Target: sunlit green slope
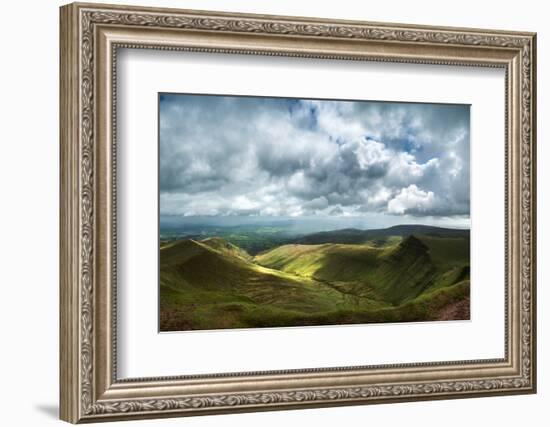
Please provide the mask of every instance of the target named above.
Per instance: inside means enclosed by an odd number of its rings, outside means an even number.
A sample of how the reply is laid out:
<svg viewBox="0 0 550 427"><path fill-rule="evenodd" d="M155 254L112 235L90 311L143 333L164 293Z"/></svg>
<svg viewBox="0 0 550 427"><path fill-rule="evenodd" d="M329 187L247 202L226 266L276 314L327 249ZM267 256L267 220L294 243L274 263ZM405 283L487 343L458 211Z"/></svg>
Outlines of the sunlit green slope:
<svg viewBox="0 0 550 427"><path fill-rule="evenodd" d="M302 276L325 281L339 281L359 283L374 290L384 300L393 304L397 304L417 296L435 283L437 276L444 272L432 260L429 247L420 239L412 235L399 243L381 248L368 244L338 244L306 245L285 245L259 255L254 259L261 265ZM438 249L444 245L435 238L429 238Z"/></svg>

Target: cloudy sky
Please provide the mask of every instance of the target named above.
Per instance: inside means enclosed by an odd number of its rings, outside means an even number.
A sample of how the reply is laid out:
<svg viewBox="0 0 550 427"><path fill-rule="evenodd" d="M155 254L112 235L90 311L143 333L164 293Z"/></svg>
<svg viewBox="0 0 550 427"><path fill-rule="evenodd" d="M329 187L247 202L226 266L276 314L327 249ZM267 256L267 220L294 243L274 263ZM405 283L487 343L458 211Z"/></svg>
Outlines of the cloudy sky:
<svg viewBox="0 0 550 427"><path fill-rule="evenodd" d="M469 123L470 111L467 105L424 104L352 101L302 100L297 99L169 94L161 94L160 99L160 218L222 218L254 221L277 218L316 218L356 222L361 219L377 227L403 223L420 223L469 227L470 194Z"/></svg>

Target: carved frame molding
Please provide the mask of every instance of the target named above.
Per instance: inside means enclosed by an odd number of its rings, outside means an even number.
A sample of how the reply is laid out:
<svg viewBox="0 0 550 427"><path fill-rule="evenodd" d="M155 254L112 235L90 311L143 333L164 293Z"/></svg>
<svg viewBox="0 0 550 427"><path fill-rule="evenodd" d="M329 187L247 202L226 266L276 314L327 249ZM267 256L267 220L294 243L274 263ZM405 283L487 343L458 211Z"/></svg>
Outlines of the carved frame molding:
<svg viewBox="0 0 550 427"><path fill-rule="evenodd" d="M61 407L61 419L74 422L320 406L447 398L511 393L533 393L536 387L535 278L535 34L312 19L84 4L72 4L61 8ZM181 50L401 62L503 67L507 70L507 206L507 299L506 357L502 360L456 362L374 367L358 367L180 378L138 379L124 382L116 379L116 285L116 243L116 187L113 176L116 170L116 153L113 149L116 130L116 52L119 47ZM211 388L197 393L193 387L201 383ZM259 385L262 379L273 377L273 385ZM290 378L300 386L283 386Z"/></svg>

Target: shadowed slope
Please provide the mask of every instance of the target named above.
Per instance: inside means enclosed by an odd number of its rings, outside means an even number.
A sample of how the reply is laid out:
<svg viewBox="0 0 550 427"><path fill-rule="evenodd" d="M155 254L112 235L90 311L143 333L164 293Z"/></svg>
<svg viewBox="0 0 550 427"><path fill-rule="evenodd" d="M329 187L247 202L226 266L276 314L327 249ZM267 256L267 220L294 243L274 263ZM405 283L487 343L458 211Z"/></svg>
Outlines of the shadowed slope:
<svg viewBox="0 0 550 427"><path fill-rule="evenodd" d="M420 240L414 236L410 236L400 243L389 247L380 248L369 245L352 245L334 244L312 245L286 245L256 256L255 259L259 264L291 273L324 281L358 282L363 286L372 289L385 300L395 304L418 295L431 284L433 278L436 274L436 270L428 254L428 247Z"/></svg>

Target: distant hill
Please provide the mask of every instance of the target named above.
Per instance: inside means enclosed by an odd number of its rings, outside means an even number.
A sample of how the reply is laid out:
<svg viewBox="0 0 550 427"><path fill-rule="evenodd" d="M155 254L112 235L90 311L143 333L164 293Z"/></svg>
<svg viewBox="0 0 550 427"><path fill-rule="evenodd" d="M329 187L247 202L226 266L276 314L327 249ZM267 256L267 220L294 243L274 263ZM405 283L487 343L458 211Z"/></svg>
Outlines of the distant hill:
<svg viewBox="0 0 550 427"><path fill-rule="evenodd" d="M469 237L470 231L467 229L454 229L412 224L414 225L399 225L381 229L374 229L362 230L353 228L322 232L305 235L294 240L295 243L310 244L334 243L351 244L364 243L372 239L381 238L392 236L405 237L411 235L425 235L443 237Z"/></svg>
<svg viewBox="0 0 550 427"><path fill-rule="evenodd" d="M327 243L319 245L285 245L254 257L257 263L267 267L323 281L354 283L355 292L361 292L361 288L374 292L385 301L396 304L417 296L436 282L437 276L443 272L430 256L430 247L417 237L409 236L396 245L381 248L366 244L341 244ZM436 242L443 246L446 242Z"/></svg>
<svg viewBox="0 0 550 427"><path fill-rule="evenodd" d="M207 238L200 241L201 244L206 245L213 249L218 251L224 254L238 257L244 260L252 260L252 256L247 253L246 251L222 238L218 237L210 237L212 238Z"/></svg>
<svg viewBox="0 0 550 427"><path fill-rule="evenodd" d="M464 302L469 295L469 231L459 230L454 235L446 229L425 227L413 229L431 233L399 236L395 234L367 236L367 243L286 244L253 256L243 249L220 237L212 237L201 240L185 239L162 243L160 251L160 322L162 331L175 330L210 329L316 325L433 320L452 317L454 313L464 313L469 304ZM327 237L357 236L362 230L340 230ZM407 231L404 227L392 227L392 233Z"/></svg>

